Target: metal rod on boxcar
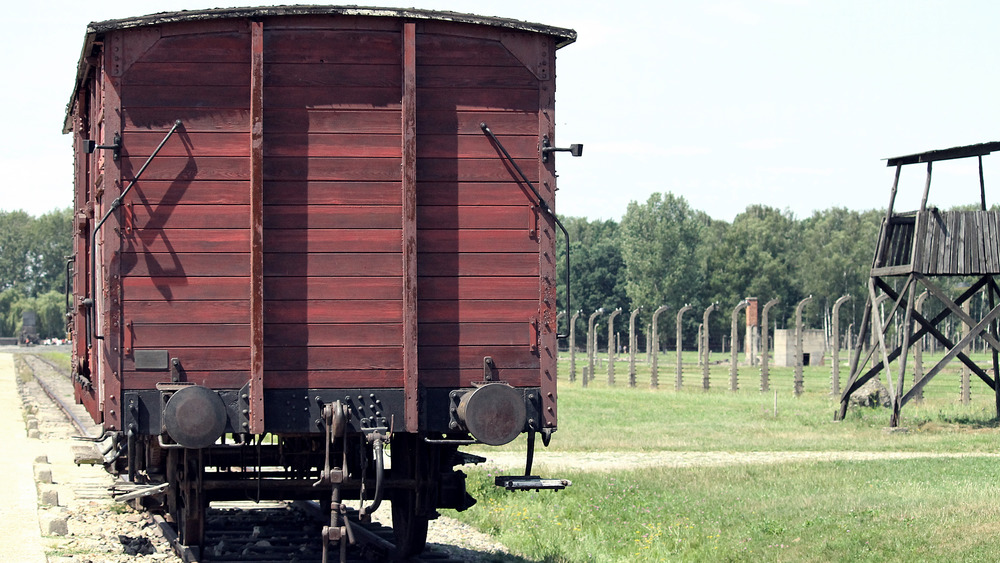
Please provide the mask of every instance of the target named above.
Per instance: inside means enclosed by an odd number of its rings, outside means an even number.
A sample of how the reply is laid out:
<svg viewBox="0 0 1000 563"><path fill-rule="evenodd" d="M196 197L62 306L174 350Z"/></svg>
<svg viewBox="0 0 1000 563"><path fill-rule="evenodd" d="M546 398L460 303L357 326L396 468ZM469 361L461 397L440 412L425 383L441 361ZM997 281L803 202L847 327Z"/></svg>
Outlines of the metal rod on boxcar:
<svg viewBox="0 0 1000 563"><path fill-rule="evenodd" d="M556 215L549 207L538 191L519 166L485 122L481 122L480 126L484 133L487 134L514 168L518 174L531 190L536 197L539 206L547 215L553 219L556 224L564 234L566 271L565 276L565 281L567 290L566 295L566 311L570 310L570 254L569 235L567 230ZM568 338L568 334L559 335L557 325L557 338Z"/></svg>
<svg viewBox="0 0 1000 563"><path fill-rule="evenodd" d="M182 121L178 119L150 156L146 160L135 176L122 193L112 201L107 211L95 227L93 232L90 250L91 258L90 286L91 298L85 299L84 303L88 308L86 328L87 332L86 336L88 347L92 347L92 340L104 338L96 333L96 325L94 321L94 310L96 295L96 240L102 226L115 210L120 207L126 195L136 183L144 171L176 130L182 125Z"/></svg>

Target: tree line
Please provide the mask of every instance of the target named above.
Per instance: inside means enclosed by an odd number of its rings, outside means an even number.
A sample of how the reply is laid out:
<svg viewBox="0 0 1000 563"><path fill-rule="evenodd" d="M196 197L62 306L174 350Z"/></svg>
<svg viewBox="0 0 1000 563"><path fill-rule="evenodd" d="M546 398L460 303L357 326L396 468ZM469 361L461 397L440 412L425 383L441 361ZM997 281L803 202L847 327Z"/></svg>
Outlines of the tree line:
<svg viewBox="0 0 1000 563"><path fill-rule="evenodd" d="M584 311L577 327L577 344L583 346L587 315L602 306L606 312L621 306L623 313L615 322L627 336L629 311L642 307L637 320L640 348L645 349L645 334L654 310L663 304L671 307L660 319L661 347L674 348L674 317L679 308L688 303L699 313L713 303L718 303L719 311L710 317L710 333L729 336L730 311L744 298L757 297L761 306L775 297L781 300L769 313L771 329L791 326L797 302L810 295L815 298L802 317L806 326L820 327L835 300L845 294L853 298L841 308L841 327L860 322L867 294L867 285L878 230L885 212L877 210L857 211L838 207L815 212L808 218L798 219L789 211L762 205L750 205L730 223L711 218L707 213L691 208L684 198L670 193L654 193L643 203L632 201L620 221L569 217L561 218L570 235L571 309ZM684 348L696 346L697 325L701 322L702 314L685 315ZM565 252L559 244L559 279L562 284ZM599 333L600 342L606 342L606 328ZM559 331L567 330L564 318ZM560 297L566 291L560 284Z"/></svg>
<svg viewBox="0 0 1000 563"><path fill-rule="evenodd" d="M65 304L66 262L71 252L72 208L64 208L35 217L23 211L0 211L0 336L16 336L20 333L23 311L34 310L37 316L37 330L41 338L64 338L66 334Z"/></svg>

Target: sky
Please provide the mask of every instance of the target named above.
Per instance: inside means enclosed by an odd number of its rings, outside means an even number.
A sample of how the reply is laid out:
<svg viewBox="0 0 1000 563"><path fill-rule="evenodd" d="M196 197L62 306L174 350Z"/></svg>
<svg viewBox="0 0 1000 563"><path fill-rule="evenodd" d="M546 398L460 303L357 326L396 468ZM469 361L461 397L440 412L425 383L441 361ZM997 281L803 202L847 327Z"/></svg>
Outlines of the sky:
<svg viewBox="0 0 1000 563"><path fill-rule="evenodd" d="M997 71L999 3L991 0L703 0L665 0L618 3L587 0L422 1L383 2L358 0L359 5L447 10L517 19L577 30L578 41L557 51L556 144L584 143L583 157L558 156L558 212L568 216L620 220L631 202L644 203L653 193L671 192L716 219L730 221L749 205L761 204L789 211L800 219L834 206L860 210L886 207L894 174L882 159L932 150L1000 140L1000 75ZM47 2L18 2L6 10L7 69L0 94L5 109L0 146L0 211L21 209L35 216L71 205L73 166L70 137L60 132L88 22L188 9L296 3L228 0L104 0L97 2L54 0ZM973 159L936 163L930 201L941 207L979 202L978 170ZM904 167L895 209L902 211L918 208L927 169L915 165ZM992 181L1000 182L1000 153L983 158L989 205L1000 200Z"/></svg>

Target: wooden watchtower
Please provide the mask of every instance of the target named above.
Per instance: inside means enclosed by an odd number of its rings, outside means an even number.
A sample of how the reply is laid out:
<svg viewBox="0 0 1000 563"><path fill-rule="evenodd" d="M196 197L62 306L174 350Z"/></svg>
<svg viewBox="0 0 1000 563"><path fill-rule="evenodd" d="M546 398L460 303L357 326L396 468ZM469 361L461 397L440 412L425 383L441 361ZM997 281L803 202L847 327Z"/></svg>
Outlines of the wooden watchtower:
<svg viewBox="0 0 1000 563"><path fill-rule="evenodd" d="M997 301L1000 291L994 279L1000 272L1000 211L987 211L982 157L1000 149L1000 142L991 142L887 159L888 166L896 168L887 212L880 229L868 285L868 298L850 367L851 374L841 398L838 420L845 416L850 396L873 377L886 370L893 410L890 425L898 426L901 409L949 362L956 357L995 391L998 416L1000 416L1000 388L994 378L999 370L998 360L997 319L1000 313ZM927 205L933 162L973 157L978 159L981 202L980 211L942 211ZM906 361L911 345L928 333L948 350L944 357L909 388L905 389ZM901 213L893 212L902 166L926 163L927 174L919 210ZM981 335L992 349L993 376L973 362L963 351ZM941 313L928 320L915 307L916 296L925 289L943 305ZM954 300L942 290L939 277L958 276L971 278L970 287ZM984 291L991 309L980 319L972 319L962 308L962 304ZM946 337L937 327L953 315L969 328L957 343ZM901 345L890 350L886 345L886 331L897 314L903 315ZM875 303L882 293L893 303L886 318L882 318ZM869 338L869 330L877 337L877 343L862 357L865 343ZM889 281L893 278L904 280L898 291ZM896 381L887 367L896 360Z"/></svg>

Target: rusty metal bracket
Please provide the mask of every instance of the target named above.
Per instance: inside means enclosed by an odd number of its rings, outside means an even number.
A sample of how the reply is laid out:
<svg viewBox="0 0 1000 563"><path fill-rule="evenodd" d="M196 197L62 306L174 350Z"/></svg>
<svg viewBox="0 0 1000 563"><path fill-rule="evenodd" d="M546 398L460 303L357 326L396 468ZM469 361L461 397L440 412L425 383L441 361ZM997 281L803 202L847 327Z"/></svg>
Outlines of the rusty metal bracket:
<svg viewBox="0 0 1000 563"><path fill-rule="evenodd" d="M97 145L95 141L91 140L87 140L83 141L83 149L86 154L91 154L97 150L112 150L112 157L114 161L118 161L120 159L120 155L122 140L120 133L115 133L112 144L108 145Z"/></svg>
<svg viewBox="0 0 1000 563"><path fill-rule="evenodd" d="M549 206L537 189L500 141L485 122L480 122L480 128L490 139L502 155L518 174L519 180L529 187L535 197L538 208L553 220L563 233L565 244L565 256L566 310L571 310L570 281L570 256L569 233L553 210ZM555 338L562 339L568 338L568 334L557 334Z"/></svg>
<svg viewBox="0 0 1000 563"><path fill-rule="evenodd" d="M497 366L491 356L487 356L483 358L483 382L492 382L499 381Z"/></svg>
<svg viewBox="0 0 1000 563"><path fill-rule="evenodd" d="M548 163L548 154L552 152L569 152L574 157L581 157L583 149L583 144L572 144L567 148L558 148L551 145L549 138L546 134L545 136L543 136L541 152L541 159L543 163Z"/></svg>

